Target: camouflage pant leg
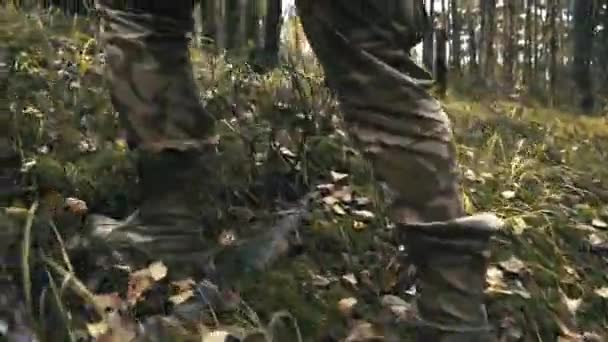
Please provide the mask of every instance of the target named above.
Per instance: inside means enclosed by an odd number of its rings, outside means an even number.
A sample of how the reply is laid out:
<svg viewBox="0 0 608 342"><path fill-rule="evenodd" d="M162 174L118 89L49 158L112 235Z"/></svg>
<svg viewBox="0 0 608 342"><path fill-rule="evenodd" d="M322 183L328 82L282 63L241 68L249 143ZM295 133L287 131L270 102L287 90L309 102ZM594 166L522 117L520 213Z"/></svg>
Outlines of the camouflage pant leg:
<svg viewBox="0 0 608 342"><path fill-rule="evenodd" d="M351 134L372 161L376 173L397 195L394 205L393 215L396 222L407 223L441 221L462 216L463 212L459 193L455 155L450 123L439 102L426 91L426 86L432 84L431 76L411 60L408 51L419 41L426 22L421 1L383 0L379 1L359 0L296 0L305 32L324 69L329 83L337 93Z"/></svg>
<svg viewBox="0 0 608 342"><path fill-rule="evenodd" d="M186 34L192 29L192 1L186 0L127 1L126 7L120 4L125 1L101 0L98 7L102 20L102 38L105 48L107 65L106 70L114 106L120 113L128 130L129 143L133 146L152 151L175 150L180 151L198 149L211 130L213 121L200 103L190 61Z"/></svg>
<svg viewBox="0 0 608 342"><path fill-rule="evenodd" d="M499 226L499 220L492 215L465 217L459 192L455 150L450 123L439 102L427 93L427 86L432 84L431 76L410 59L408 52L421 38L425 23L422 0L296 0L305 32L325 71L327 79L338 95L351 134L374 164L375 173L397 194L391 213L411 257L417 268L418 288L417 307L420 319L417 334L417 341L458 342L487 342L495 340L489 331L487 315L483 301L483 291L487 261L488 239Z"/></svg>

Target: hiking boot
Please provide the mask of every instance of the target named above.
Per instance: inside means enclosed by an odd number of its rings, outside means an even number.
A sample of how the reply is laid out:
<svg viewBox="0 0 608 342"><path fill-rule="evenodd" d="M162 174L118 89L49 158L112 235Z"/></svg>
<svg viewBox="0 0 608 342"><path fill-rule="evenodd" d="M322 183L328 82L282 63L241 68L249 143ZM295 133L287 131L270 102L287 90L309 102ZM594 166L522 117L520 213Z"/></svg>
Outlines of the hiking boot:
<svg viewBox="0 0 608 342"><path fill-rule="evenodd" d="M131 266L140 267L151 261L162 260L173 271L196 264L200 255L207 250L201 235L202 231L199 209L197 205L198 192L202 190L196 185L201 177L199 166L200 157L193 154L166 151L161 153L142 153L139 164L140 184L142 190L143 200L138 210L124 220L117 220L101 215L90 215L85 224L92 247L108 248L122 257Z"/></svg>
<svg viewBox="0 0 608 342"><path fill-rule="evenodd" d="M492 214L481 214L448 221L402 225L400 233L404 234L410 255L418 270L418 290L417 307L419 318L417 325L418 341L457 342L488 342L496 340L489 325L484 300L485 277L489 254L489 240L502 225L501 220Z"/></svg>

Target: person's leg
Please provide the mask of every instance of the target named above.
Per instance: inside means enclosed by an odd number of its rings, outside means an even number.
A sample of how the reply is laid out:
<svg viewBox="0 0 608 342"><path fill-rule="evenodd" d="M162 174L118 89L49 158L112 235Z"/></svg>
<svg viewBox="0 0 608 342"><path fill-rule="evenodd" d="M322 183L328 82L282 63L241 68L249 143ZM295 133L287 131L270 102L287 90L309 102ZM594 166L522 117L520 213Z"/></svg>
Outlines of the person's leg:
<svg viewBox="0 0 608 342"><path fill-rule="evenodd" d="M94 215L90 217L89 226L93 231L93 235L107 242L115 249L138 250L148 257L165 261L190 257L195 259L198 252L203 252L200 230L200 217L196 199L197 183L201 178L201 161L207 138L213 127L213 120L201 105L193 76L186 35L192 28L192 0L181 0L127 1L126 7L122 6L123 1L99 0L98 9L102 19L102 40L105 48L106 74L113 105L119 113L128 132L128 144L139 152L138 170L143 198L139 211L126 221L115 221L104 216Z"/></svg>
<svg viewBox="0 0 608 342"><path fill-rule="evenodd" d="M350 132L365 154L373 163L375 173L395 194L390 214L401 232L419 271L419 296L417 304L422 321L419 336L420 341L491 341L483 298L488 242L491 235L500 225L500 221L492 215L465 218L460 196L456 160L456 153L449 120L438 101L427 92L427 86L432 84L431 76L411 60L408 52L420 39L426 22L422 1L410 0L296 0L303 26L310 43L325 72L328 82L336 92Z"/></svg>

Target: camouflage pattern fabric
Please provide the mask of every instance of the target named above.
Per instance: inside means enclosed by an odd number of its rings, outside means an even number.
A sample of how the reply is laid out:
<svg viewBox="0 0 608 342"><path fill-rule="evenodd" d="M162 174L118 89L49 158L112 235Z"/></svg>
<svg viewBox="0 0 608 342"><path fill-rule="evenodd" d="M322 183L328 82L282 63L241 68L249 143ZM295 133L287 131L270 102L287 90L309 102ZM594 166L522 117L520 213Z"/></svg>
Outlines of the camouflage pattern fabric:
<svg viewBox="0 0 608 342"><path fill-rule="evenodd" d="M419 270L420 341L493 341L483 303L483 289L489 239L502 224L493 214L465 218L459 193L455 148L450 123L440 104L426 91L433 83L432 77L409 57L409 50L420 41L429 24L421 0L296 0L305 32L325 72L329 84L338 95L350 132L373 164L376 173L396 195L392 207L392 216ZM179 151L184 159L195 160L192 154L204 147L204 139L212 129L212 121L199 103L188 57L186 34L192 27L191 0L137 2L133 7L121 7L113 0L100 0L99 7L103 22L109 84L114 104L124 118L129 131L129 141L150 156L163 160L169 151ZM141 167L142 178L150 178L149 184L165 184L155 190L144 188L145 199L138 219L131 222L111 222L97 225L97 232L101 239L127 241L140 246L154 246L147 253L157 255L156 250L176 252L175 248L163 248L166 243L175 247L193 234L181 234L181 228L195 225L185 196L179 194L186 188L192 188L185 180L196 175L189 166L183 170L181 179L174 177L171 169L159 163Z"/></svg>
<svg viewBox="0 0 608 342"><path fill-rule="evenodd" d="M433 84L432 76L411 60L409 50L422 39L422 32L427 26L421 1L368 1L362 0L326 1L297 0L304 29L315 52L324 68L328 82L337 92L351 134L374 164L376 173L397 195L394 205L393 218L396 222L409 223L446 220L462 216L463 211L459 195L455 154L450 123L439 102L425 90Z"/></svg>
<svg viewBox="0 0 608 342"><path fill-rule="evenodd" d="M213 120L200 104L197 88L194 82L187 46L186 34L192 27L192 1L134 1L138 6L129 6L129 0L126 7L118 6L125 1L101 0L99 4L107 66L107 74L114 106L120 112L128 132L128 139L131 146L156 152L164 150L175 150L184 151L202 148L205 138L213 127ZM150 15L154 13L162 13L162 17Z"/></svg>

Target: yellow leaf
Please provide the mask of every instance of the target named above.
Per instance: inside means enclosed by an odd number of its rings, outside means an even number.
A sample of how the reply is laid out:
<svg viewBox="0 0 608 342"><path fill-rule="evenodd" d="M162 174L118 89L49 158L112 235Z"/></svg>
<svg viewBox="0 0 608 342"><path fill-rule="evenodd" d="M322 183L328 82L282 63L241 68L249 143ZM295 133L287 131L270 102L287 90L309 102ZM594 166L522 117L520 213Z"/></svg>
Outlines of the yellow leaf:
<svg viewBox="0 0 608 342"><path fill-rule="evenodd" d="M150 274L152 278L154 281L158 281L164 278L167 274L167 268L162 262L158 261L150 265L148 268L150 270Z"/></svg>
<svg viewBox="0 0 608 342"><path fill-rule="evenodd" d="M176 305L182 304L183 303L195 295L193 290L188 290L175 295L169 297L169 301Z"/></svg>
<svg viewBox="0 0 608 342"><path fill-rule="evenodd" d="M359 221L354 221L353 224L353 229L358 231L363 230L368 226L364 223Z"/></svg>
<svg viewBox="0 0 608 342"><path fill-rule="evenodd" d="M101 322L95 323L88 323L86 324L87 330L90 336L94 338L98 338L108 332L109 328L106 322L102 321Z"/></svg>

